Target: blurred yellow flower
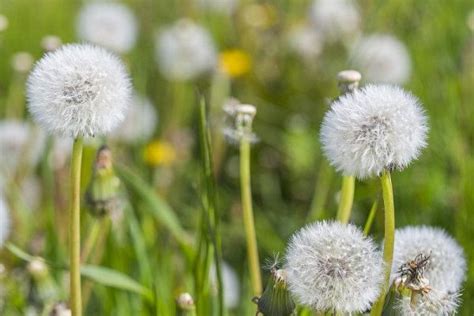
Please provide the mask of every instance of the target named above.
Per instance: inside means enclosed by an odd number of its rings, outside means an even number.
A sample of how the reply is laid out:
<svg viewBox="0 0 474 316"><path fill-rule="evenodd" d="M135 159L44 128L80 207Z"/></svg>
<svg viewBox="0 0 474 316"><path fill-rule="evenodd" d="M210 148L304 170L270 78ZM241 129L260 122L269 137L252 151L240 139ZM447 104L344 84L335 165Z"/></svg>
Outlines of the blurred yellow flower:
<svg viewBox="0 0 474 316"><path fill-rule="evenodd" d="M242 50L238 49L229 49L231 50L226 50L220 53L219 63L220 65L220 70L229 76L233 78L238 77L244 75L250 71L251 65L251 58L248 53Z"/></svg>
<svg viewBox="0 0 474 316"><path fill-rule="evenodd" d="M146 163L152 166L168 166L172 164L176 159L176 153L175 149L172 144L164 141L156 140L148 144L144 150L144 159Z"/></svg>

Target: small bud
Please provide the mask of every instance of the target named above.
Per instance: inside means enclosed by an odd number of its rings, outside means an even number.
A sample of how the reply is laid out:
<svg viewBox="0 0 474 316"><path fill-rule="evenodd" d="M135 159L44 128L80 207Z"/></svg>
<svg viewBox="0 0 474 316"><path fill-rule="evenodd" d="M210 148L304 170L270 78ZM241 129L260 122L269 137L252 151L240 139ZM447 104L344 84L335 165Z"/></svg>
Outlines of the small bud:
<svg viewBox="0 0 474 316"><path fill-rule="evenodd" d="M186 292L179 295L176 301L177 303L178 308L182 311L193 311L195 310L195 306L194 301L192 297L189 293Z"/></svg>
<svg viewBox="0 0 474 316"><path fill-rule="evenodd" d="M119 178L115 175L112 164L112 155L110 149L104 145L98 150L93 173L92 178L86 193L86 202L89 204L91 213L96 216L103 216L110 213L120 207L120 182Z"/></svg>
<svg viewBox="0 0 474 316"><path fill-rule="evenodd" d="M48 276L48 270L47 266L42 258L37 257L30 261L27 267L28 272L31 274L34 279L39 280L43 279Z"/></svg>
<svg viewBox="0 0 474 316"><path fill-rule="evenodd" d="M49 52L53 51L60 47L62 45L62 41L61 40L58 36L52 35L48 35L44 37L43 37L41 41L41 47L45 50L43 51Z"/></svg>
<svg viewBox="0 0 474 316"><path fill-rule="evenodd" d="M346 70L342 71L337 74L338 86L341 92L341 94L345 94L346 93L351 92L358 88L359 84L359 82L361 79L361 75L358 71L352 70Z"/></svg>
<svg viewBox="0 0 474 316"><path fill-rule="evenodd" d="M266 316L288 316L292 314L296 306L290 295L289 291L287 289L286 273L284 269L277 269L275 265L271 270L271 275L263 294L258 298L253 298L258 307L258 312Z"/></svg>

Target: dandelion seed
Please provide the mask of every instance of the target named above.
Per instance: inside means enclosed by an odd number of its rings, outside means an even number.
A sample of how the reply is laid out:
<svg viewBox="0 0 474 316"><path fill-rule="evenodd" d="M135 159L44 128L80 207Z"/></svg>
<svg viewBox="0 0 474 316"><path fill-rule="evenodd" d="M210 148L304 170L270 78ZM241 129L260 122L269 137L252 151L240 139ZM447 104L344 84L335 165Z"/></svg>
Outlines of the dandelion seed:
<svg viewBox="0 0 474 316"><path fill-rule="evenodd" d="M361 20L358 8L355 1L351 0L314 0L310 13L310 18L315 28L321 32L325 40L332 42L339 40L345 41L357 34L359 30Z"/></svg>
<svg viewBox="0 0 474 316"><path fill-rule="evenodd" d="M381 253L377 250L372 240L364 236L360 230L352 225L344 225L338 222L316 222L305 227L292 236L287 248L285 268L290 291L301 304L310 306L317 311L334 310L340 312L362 312L369 308L379 295L383 279L383 262Z"/></svg>
<svg viewBox="0 0 474 316"><path fill-rule="evenodd" d="M29 77L27 86L29 109L34 119L44 128L54 134L75 137L105 134L118 125L124 118L124 113L129 103L131 87L129 78L123 65L118 58L101 48L88 45L71 44L63 46L59 49L44 56L35 66Z"/></svg>
<svg viewBox="0 0 474 316"><path fill-rule="evenodd" d="M99 45L112 50L118 53L125 53L129 51L135 46L138 30L136 18L131 10L125 5L117 3L89 3L82 8L79 15L77 23L77 32L80 39Z"/></svg>
<svg viewBox="0 0 474 316"><path fill-rule="evenodd" d="M413 95L396 86L379 85L369 85L364 88L342 96L332 104L331 109L326 114L323 121L321 131L321 140L325 154L333 166L345 175L353 175L361 179L379 175L386 169L402 169L419 156L421 149L426 146L427 119L419 102Z"/></svg>
<svg viewBox="0 0 474 316"><path fill-rule="evenodd" d="M149 99L135 93L133 96L131 104L126 113L124 122L119 125L118 128L114 129L111 135L112 139L116 139L128 144L141 143L149 139L154 134L158 119L155 108Z"/></svg>
<svg viewBox="0 0 474 316"><path fill-rule="evenodd" d="M156 57L160 70L164 77L170 80L178 80L178 81L194 79L199 76L214 69L217 62L217 55L214 44L210 35L205 29L191 21L186 19L182 19L163 29L158 35L156 39L155 46Z"/></svg>
<svg viewBox="0 0 474 316"><path fill-rule="evenodd" d="M408 51L405 45L399 40L393 36L385 34L376 34L362 38L359 42L355 44L351 52L350 63L360 71L367 82L378 83L404 84L409 79L411 71L411 59Z"/></svg>
<svg viewBox="0 0 474 316"><path fill-rule="evenodd" d="M411 260L421 253L429 256L429 264L425 267L424 275L429 281L430 286L435 290L442 293L456 293L460 288L465 278L466 266L466 262L462 248L458 245L456 241L441 229L425 226L416 227L410 226L401 229L397 229L395 235L395 244L394 257L392 269L392 281L401 275L400 268L406 262Z"/></svg>

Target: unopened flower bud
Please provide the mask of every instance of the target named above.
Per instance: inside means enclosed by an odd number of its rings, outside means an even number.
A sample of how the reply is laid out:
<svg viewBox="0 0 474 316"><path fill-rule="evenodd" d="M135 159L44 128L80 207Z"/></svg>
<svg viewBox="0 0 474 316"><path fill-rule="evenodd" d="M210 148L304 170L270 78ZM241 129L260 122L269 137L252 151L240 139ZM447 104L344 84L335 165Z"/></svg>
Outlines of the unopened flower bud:
<svg viewBox="0 0 474 316"><path fill-rule="evenodd" d="M287 284L286 271L283 269L277 269L275 266L271 271L271 275L266 287L261 297L253 299L258 307L258 312L266 316L288 316L292 314L296 306L290 295L289 291L287 289Z"/></svg>
<svg viewBox="0 0 474 316"><path fill-rule="evenodd" d="M360 79L361 81L361 75L358 71L354 70L346 70L342 71L337 74L338 86L341 92L341 94L345 94L346 93L351 92L358 88L359 84Z"/></svg>
<svg viewBox="0 0 474 316"><path fill-rule="evenodd" d="M195 310L195 306L194 301L192 297L189 293L186 292L179 295L176 302L179 309L183 311L193 311Z"/></svg>

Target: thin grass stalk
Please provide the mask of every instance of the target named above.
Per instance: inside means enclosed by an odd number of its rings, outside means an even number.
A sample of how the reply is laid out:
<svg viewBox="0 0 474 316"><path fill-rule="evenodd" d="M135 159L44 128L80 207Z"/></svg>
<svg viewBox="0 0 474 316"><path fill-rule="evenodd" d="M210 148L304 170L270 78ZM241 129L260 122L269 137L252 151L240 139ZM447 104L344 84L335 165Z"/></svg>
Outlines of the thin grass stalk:
<svg viewBox="0 0 474 316"><path fill-rule="evenodd" d="M311 204L310 211L307 217L307 222L318 220L324 218L324 206L327 200L330 188L330 184L332 180L333 176L331 169L326 161L321 161L320 168L317 180L315 186L313 197Z"/></svg>
<svg viewBox="0 0 474 316"><path fill-rule="evenodd" d="M363 231L364 235L368 236L374 220L376 213L378 205L378 200L375 200L373 203L369 212L369 214L365 224L364 229Z"/></svg>
<svg viewBox="0 0 474 316"><path fill-rule="evenodd" d="M82 316L81 288L80 265L80 204L81 196L80 192L81 180L81 170L82 158L83 140L80 136L74 140L72 153L71 172L71 207L69 224L70 244L70 305L72 316Z"/></svg>
<svg viewBox="0 0 474 316"><path fill-rule="evenodd" d="M343 176L339 207L337 213L337 220L345 224L349 222L352 207L353 203L355 186L355 176Z"/></svg>
<svg viewBox="0 0 474 316"><path fill-rule="evenodd" d="M382 315L385 299L385 297L390 287L390 276L393 258L395 230L395 213L393 195L393 190L390 173L389 171L385 170L381 176L381 182L383 194L385 220L384 229L384 243L383 256L385 264L385 277L383 289L377 301L372 308L370 316L377 316Z"/></svg>
<svg viewBox="0 0 474 316"><path fill-rule="evenodd" d="M255 228L251 197L250 166L250 143L248 138L244 136L240 141L240 167L241 189L241 194L243 218L247 242L247 251L248 255L250 276L253 294L256 296L260 296L262 292L262 288L259 258L258 251Z"/></svg>

